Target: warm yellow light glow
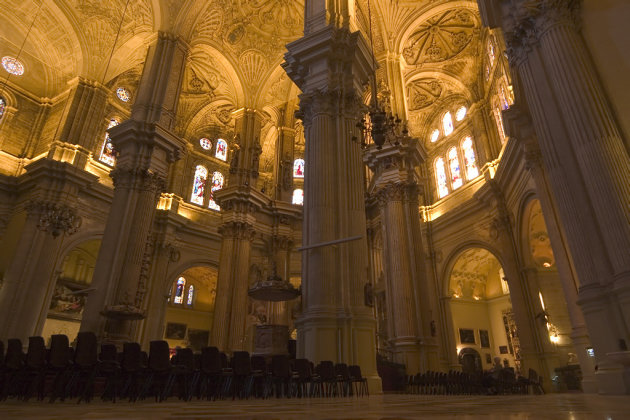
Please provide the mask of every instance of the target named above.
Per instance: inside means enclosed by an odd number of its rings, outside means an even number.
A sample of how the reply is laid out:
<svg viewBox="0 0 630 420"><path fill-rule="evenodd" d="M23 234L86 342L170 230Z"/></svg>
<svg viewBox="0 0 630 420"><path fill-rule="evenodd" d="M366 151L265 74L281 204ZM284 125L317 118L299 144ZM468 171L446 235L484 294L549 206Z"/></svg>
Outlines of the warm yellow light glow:
<svg viewBox="0 0 630 420"><path fill-rule="evenodd" d="M544 262L543 265L543 267L547 268L551 267L551 264L548 262Z"/></svg>
<svg viewBox="0 0 630 420"><path fill-rule="evenodd" d="M560 340L558 335L556 334L552 335L550 335L550 341L555 344L559 342Z"/></svg>
<svg viewBox="0 0 630 420"><path fill-rule="evenodd" d="M157 205L157 209L160 210L170 210L172 205L173 197L174 193L162 193L160 197Z"/></svg>
<svg viewBox="0 0 630 420"><path fill-rule="evenodd" d="M539 299L541 303L542 309L545 310L545 306L543 297L540 291L539 294Z"/></svg>

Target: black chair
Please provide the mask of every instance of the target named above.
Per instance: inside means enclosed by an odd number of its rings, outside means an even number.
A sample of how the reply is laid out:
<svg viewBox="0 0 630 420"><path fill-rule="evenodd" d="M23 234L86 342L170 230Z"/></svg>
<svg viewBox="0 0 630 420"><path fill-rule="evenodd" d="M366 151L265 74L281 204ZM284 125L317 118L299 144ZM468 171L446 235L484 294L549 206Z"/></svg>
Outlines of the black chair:
<svg viewBox="0 0 630 420"><path fill-rule="evenodd" d="M155 397L155 401L160 402L168 398L174 380L174 376L172 366L170 362L170 350L167 342L162 340L150 341L150 347L147 372L144 385L140 397L142 400L152 393Z"/></svg>
<svg viewBox="0 0 630 420"><path fill-rule="evenodd" d="M339 392L340 396L352 396L352 382L350 376L350 372L347 364L343 363L336 363L335 366L336 385Z"/></svg>
<svg viewBox="0 0 630 420"><path fill-rule="evenodd" d="M360 366L356 365L349 365L349 373L351 382L355 387L355 392L358 397L364 395L369 396L369 393L367 379L363 377L361 371Z"/></svg>
<svg viewBox="0 0 630 420"><path fill-rule="evenodd" d="M221 355L219 351L216 347L203 347L202 349L200 361L200 378L199 397L203 397L208 400L218 398L222 396L221 394L223 382L223 367Z"/></svg>
<svg viewBox="0 0 630 420"><path fill-rule="evenodd" d="M310 362L306 359L295 359L293 363L293 375L292 379L295 387L295 395L298 397L305 397L311 394L311 389L313 381L312 374L311 366Z"/></svg>
<svg viewBox="0 0 630 420"><path fill-rule="evenodd" d="M31 396L31 392L35 389L38 401L44 399L44 391L46 372L46 355L47 353L43 337L37 336L35 337L29 337L29 344L26 356L25 365L20 380L19 390L20 398L27 402Z"/></svg>
<svg viewBox="0 0 630 420"><path fill-rule="evenodd" d="M542 376L539 376L537 372L533 369L530 368L528 372L528 380L530 387L531 385L532 390L535 395L541 395L545 394L545 392L542 386Z"/></svg>
<svg viewBox="0 0 630 420"><path fill-rule="evenodd" d="M73 364L66 391L66 394L71 397L78 395L81 389L79 403L83 400L90 402L93 394L94 381L97 371L98 356L97 351L97 338L95 334L91 332L79 332L77 336L76 350L74 353Z"/></svg>
<svg viewBox="0 0 630 420"><path fill-rule="evenodd" d="M20 386L21 373L24 366L25 358L22 345L21 340L17 339L9 339L7 342L7 349L4 361L3 381L2 386L0 389L0 401L4 400L10 396L17 396Z"/></svg>
<svg viewBox="0 0 630 420"><path fill-rule="evenodd" d="M118 353L115 345L105 343L101 345L101 349L96 370L96 377L104 379L103 390L101 397L102 401L110 400L116 403L116 398L118 394L120 383L121 366L118 360Z"/></svg>
<svg viewBox="0 0 630 420"><path fill-rule="evenodd" d="M141 350L139 343L123 343L123 351L120 355L120 361L122 385L120 395L124 398L129 398L129 401L136 401L141 392L142 376L143 371Z"/></svg>
<svg viewBox="0 0 630 420"><path fill-rule="evenodd" d="M271 378L274 392L277 397L291 397L292 373L290 368L289 357L286 355L273 355L271 363Z"/></svg>
<svg viewBox="0 0 630 420"><path fill-rule="evenodd" d="M188 348L180 348L182 349L177 349L176 356L172 359L174 380L178 387L178 397L185 401L189 401L192 397L198 381L199 372L195 367L195 358L192 349ZM165 394L170 395L171 391L169 388Z"/></svg>
<svg viewBox="0 0 630 420"><path fill-rule="evenodd" d="M270 391L270 387L267 363L265 357L260 355L252 355L251 360L252 393L256 397L267 398Z"/></svg>
<svg viewBox="0 0 630 420"><path fill-rule="evenodd" d="M69 377L69 370L72 354L70 351L69 341L67 336L62 334L51 335L50 348L48 354L48 374L53 377L52 386L50 394L50 402L54 402L58 398L64 400L66 396L66 387Z"/></svg>
<svg viewBox="0 0 630 420"><path fill-rule="evenodd" d="M237 396L240 398L248 398L251 391L251 365L250 356L247 351L235 351L232 356L231 362L232 374L231 394L234 400Z"/></svg>
<svg viewBox="0 0 630 420"><path fill-rule="evenodd" d="M334 365L332 361L321 361L316 368L318 379L323 391L322 396L329 397L334 397L338 395L337 384L337 380L334 369Z"/></svg>

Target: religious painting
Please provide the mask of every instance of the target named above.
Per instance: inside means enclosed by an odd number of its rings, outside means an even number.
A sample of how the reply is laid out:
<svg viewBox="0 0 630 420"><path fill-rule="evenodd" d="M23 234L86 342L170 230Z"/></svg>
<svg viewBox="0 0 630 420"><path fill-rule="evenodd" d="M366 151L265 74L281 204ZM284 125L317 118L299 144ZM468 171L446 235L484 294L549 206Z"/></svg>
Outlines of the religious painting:
<svg viewBox="0 0 630 420"><path fill-rule="evenodd" d="M195 351L201 351L202 348L208 345L209 337L209 330L189 329L188 332L188 336L189 346Z"/></svg>
<svg viewBox="0 0 630 420"><path fill-rule="evenodd" d="M460 338L460 342L463 344L476 344L474 330L472 329L464 329L460 328L459 331Z"/></svg>
<svg viewBox="0 0 630 420"><path fill-rule="evenodd" d="M490 346L489 335L488 330L483 330L479 329L480 346L483 348L489 348Z"/></svg>
<svg viewBox="0 0 630 420"><path fill-rule="evenodd" d="M294 164L293 174L294 178L304 178L304 167L305 163L303 159L295 159Z"/></svg>
<svg viewBox="0 0 630 420"><path fill-rule="evenodd" d="M88 286L62 281L58 281L55 287L49 308L49 312L48 316L54 318L60 318L80 320L81 318L85 303L86 297L86 293L80 291Z"/></svg>
<svg viewBox="0 0 630 420"><path fill-rule="evenodd" d="M508 354L508 347L506 346L499 346L499 350L500 354Z"/></svg>
<svg viewBox="0 0 630 420"><path fill-rule="evenodd" d="M216 144L216 148L215 157L223 161L227 161L227 146L228 146L226 141L222 139L218 139Z"/></svg>
<svg viewBox="0 0 630 420"><path fill-rule="evenodd" d="M184 340L186 336L187 325L179 323L167 323L166 327L165 338L175 340Z"/></svg>

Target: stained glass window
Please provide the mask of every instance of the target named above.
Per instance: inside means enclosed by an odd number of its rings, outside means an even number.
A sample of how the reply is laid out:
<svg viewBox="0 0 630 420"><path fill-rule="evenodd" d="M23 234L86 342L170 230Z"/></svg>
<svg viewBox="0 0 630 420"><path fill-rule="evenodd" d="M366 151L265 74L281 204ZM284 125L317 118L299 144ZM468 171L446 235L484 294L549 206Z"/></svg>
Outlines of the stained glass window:
<svg viewBox="0 0 630 420"><path fill-rule="evenodd" d="M473 142L471 137L466 137L462 143L462 148L465 162L467 177L470 180L475 178L479 175L479 171L476 164L476 160L475 153L473 147Z"/></svg>
<svg viewBox="0 0 630 420"><path fill-rule="evenodd" d="M116 94L119 99L124 102L129 102L130 98L130 93L127 89L123 87L120 87L116 90Z"/></svg>
<svg viewBox="0 0 630 420"><path fill-rule="evenodd" d="M507 110L510 106L509 98L506 92L505 87L506 86L501 85L499 92L500 103L501 105L502 110Z"/></svg>
<svg viewBox="0 0 630 420"><path fill-rule="evenodd" d="M218 191L218 190L222 189L224 181L224 176L218 171L213 173L211 189L209 203L209 208L215 210L220 211L220 207L214 200L214 192Z"/></svg>
<svg viewBox="0 0 630 420"><path fill-rule="evenodd" d="M438 140L440 133L441 132L437 129L436 129L432 131L430 139L432 143L436 142Z"/></svg>
<svg viewBox="0 0 630 420"><path fill-rule="evenodd" d="M222 139L218 139L216 144L216 148L215 157L221 160L226 161L227 159L227 143L226 141Z"/></svg>
<svg viewBox="0 0 630 420"><path fill-rule="evenodd" d="M503 143L505 142L506 136L503 122L502 113L501 109L497 107L494 112L498 130L501 141Z"/></svg>
<svg viewBox="0 0 630 420"><path fill-rule="evenodd" d="M448 157L449 167L451 175L452 189L454 190L462 186L463 182L461 177L459 161L456 147L452 147L448 153Z"/></svg>
<svg viewBox="0 0 630 420"><path fill-rule="evenodd" d="M206 181L207 179L208 171L203 165L198 165L195 171L192 190L191 197L190 201L195 204L203 205L204 199L204 193Z"/></svg>
<svg viewBox="0 0 630 420"><path fill-rule="evenodd" d="M296 178L304 178L304 166L305 164L303 159L295 159L293 169L293 176Z"/></svg>
<svg viewBox="0 0 630 420"><path fill-rule="evenodd" d="M193 302L194 292L194 286L192 285L190 285L188 290L187 301L187 305L190 306L191 306Z"/></svg>
<svg viewBox="0 0 630 420"><path fill-rule="evenodd" d="M495 47L493 42L491 38L488 43L488 59L491 67L493 65L496 57L495 51Z"/></svg>
<svg viewBox="0 0 630 420"><path fill-rule="evenodd" d="M179 277L176 283L175 289L174 292L173 302L176 304L182 304L183 302L184 293L186 281L184 277Z"/></svg>
<svg viewBox="0 0 630 420"><path fill-rule="evenodd" d="M104 142L100 153L99 160L104 163L110 166L114 166L116 162L116 154L108 132L107 132L105 136ZM118 125L119 121L113 117L108 124L108 130L113 127Z"/></svg>
<svg viewBox="0 0 630 420"><path fill-rule="evenodd" d="M4 113L6 105L4 98L0 97L0 122L2 119L2 117Z"/></svg>
<svg viewBox="0 0 630 420"><path fill-rule="evenodd" d="M205 150L210 150L212 147L212 143L209 139L205 138L201 138L199 141L200 146Z"/></svg>
<svg viewBox="0 0 630 420"><path fill-rule="evenodd" d="M435 165L436 175L436 179L438 187L438 194L439 198L445 197L449 192L447 184L447 179L444 162L443 158L437 158Z"/></svg>
<svg viewBox="0 0 630 420"><path fill-rule="evenodd" d="M443 117L442 124L443 122L443 127L444 135L446 136L450 135L453 131L453 123L452 116L450 112L447 112Z"/></svg>
<svg viewBox="0 0 630 420"><path fill-rule="evenodd" d="M5 70L9 73L13 75L20 76L24 74L24 67L22 63L17 59L13 57L9 56L2 57L2 65Z"/></svg>
<svg viewBox="0 0 630 420"><path fill-rule="evenodd" d="M303 205L304 196L303 194L303 190L301 189L295 189L293 192L292 200L292 204L301 205Z"/></svg>
<svg viewBox="0 0 630 420"><path fill-rule="evenodd" d="M462 121L465 117L467 113L467 108L464 106L463 106L459 108L456 113L456 121Z"/></svg>

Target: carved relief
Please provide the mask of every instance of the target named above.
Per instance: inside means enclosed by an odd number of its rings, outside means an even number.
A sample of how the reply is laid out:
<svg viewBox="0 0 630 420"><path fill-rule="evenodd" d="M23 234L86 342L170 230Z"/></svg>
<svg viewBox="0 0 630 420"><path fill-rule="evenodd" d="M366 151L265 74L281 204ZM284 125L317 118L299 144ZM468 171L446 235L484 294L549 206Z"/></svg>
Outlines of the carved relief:
<svg viewBox="0 0 630 420"><path fill-rule="evenodd" d="M421 79L410 82L407 86L410 110L417 110L425 108L436 102L440 97L442 95L443 87L440 81L436 79Z"/></svg>
<svg viewBox="0 0 630 420"><path fill-rule="evenodd" d="M409 65L441 62L454 57L464 50L469 44L478 25L472 12L462 9L454 9L435 16L422 23L412 34L404 45L403 55Z"/></svg>

